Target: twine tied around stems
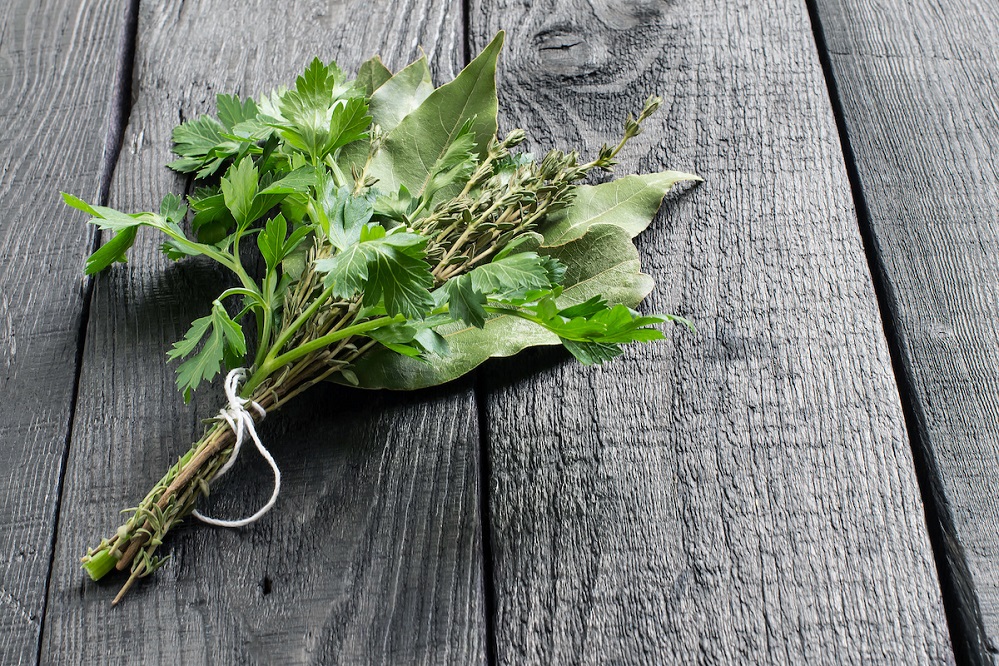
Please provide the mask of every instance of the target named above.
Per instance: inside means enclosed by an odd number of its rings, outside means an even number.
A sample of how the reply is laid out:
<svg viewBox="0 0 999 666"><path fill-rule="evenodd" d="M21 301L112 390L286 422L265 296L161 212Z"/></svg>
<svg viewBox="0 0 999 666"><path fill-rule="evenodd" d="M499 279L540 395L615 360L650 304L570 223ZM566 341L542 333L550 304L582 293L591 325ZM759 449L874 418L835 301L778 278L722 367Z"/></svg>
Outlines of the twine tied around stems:
<svg viewBox="0 0 999 666"><path fill-rule="evenodd" d="M224 386L225 394L228 400L228 405L222 408L216 418L227 423L235 434L235 443L229 459L217 473L215 479L220 478L233 466L240 451L245 433L251 438L260 454L269 463L274 475L274 489L268 502L254 514L246 518L235 520L224 520L208 517L195 510L191 513L204 523L221 527L235 528L248 525L258 520L272 508L279 494L281 485L281 473L273 457L263 445L255 429L253 417L247 408L247 404L256 411L263 420L267 413L257 402L238 396L239 383L246 379L247 371L243 368L236 368L228 373Z"/></svg>

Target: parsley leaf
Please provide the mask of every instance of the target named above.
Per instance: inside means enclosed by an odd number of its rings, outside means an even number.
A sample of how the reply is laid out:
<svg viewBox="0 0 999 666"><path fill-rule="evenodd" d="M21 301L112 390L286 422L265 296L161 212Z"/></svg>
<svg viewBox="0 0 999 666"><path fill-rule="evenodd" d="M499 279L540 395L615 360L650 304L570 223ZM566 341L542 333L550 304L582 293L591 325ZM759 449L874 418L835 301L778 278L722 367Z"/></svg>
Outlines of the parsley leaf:
<svg viewBox="0 0 999 666"><path fill-rule="evenodd" d="M545 290L560 283L565 270L563 265L551 257L538 255L534 252L523 252L505 257L477 267L469 273L473 288L497 300L514 300L523 298L528 292L535 290Z"/></svg>
<svg viewBox="0 0 999 666"><path fill-rule="evenodd" d="M258 171L251 158L246 157L230 167L226 174L221 180L221 188L226 206L240 227L244 226L252 221L251 215L253 203L258 187Z"/></svg>
<svg viewBox="0 0 999 666"><path fill-rule="evenodd" d="M550 293L551 288L556 288L566 269L555 259L532 252L522 252L501 258L475 268L467 274L456 276L445 282L435 294L439 305L447 304L451 320L461 320L477 328L483 328L488 315L485 306L489 301L515 305L534 299L535 293Z"/></svg>
<svg viewBox="0 0 999 666"><path fill-rule="evenodd" d="M280 113L285 122L274 123L281 135L289 144L308 154L316 161L343 146L367 136L366 131L372 120L367 114L368 103L361 92L346 83L346 76L335 64L325 65L317 58L312 61L302 76L298 77L295 89L287 91L280 96L278 103Z"/></svg>
<svg viewBox="0 0 999 666"><path fill-rule="evenodd" d="M223 240L237 224L226 206L224 196L219 187L198 187L193 194L187 197L194 214L191 223L192 228L201 242L208 243L217 243Z"/></svg>
<svg viewBox="0 0 999 666"><path fill-rule="evenodd" d="M281 96L279 104L282 115L290 121L307 124L317 112L325 113L344 88L345 75L335 63L325 64L317 57L308 65L303 73L296 80L295 88L286 92Z"/></svg>
<svg viewBox="0 0 999 666"><path fill-rule="evenodd" d="M279 214L266 223L265 228L257 235L257 245L269 271L274 270L283 258L285 253L284 246L287 234L287 222L283 215Z"/></svg>
<svg viewBox="0 0 999 666"><path fill-rule="evenodd" d="M177 126L172 133L174 152L183 158L187 158L195 161L200 166L208 155L220 144L224 142L223 133L226 128L210 116L203 115L197 118L185 122ZM179 170L190 171L194 169L176 169ZM172 168L177 168L172 165L168 165Z"/></svg>
<svg viewBox="0 0 999 666"><path fill-rule="evenodd" d="M249 98L241 102L237 96L233 95L219 94L216 98L219 119L228 131L232 131L238 124L257 119L259 112L257 106L253 99Z"/></svg>
<svg viewBox="0 0 999 666"><path fill-rule="evenodd" d="M126 214L107 207L89 204L74 196L63 192L62 197L67 204L92 216L90 223L94 224L103 230L120 231L145 224L153 226L161 226L158 222L157 217L151 213Z"/></svg>
<svg viewBox="0 0 999 666"><path fill-rule="evenodd" d="M324 195L319 202L326 217L323 226L331 243L339 250L343 250L359 241L362 228L370 221L373 213L373 205L370 197L354 196L349 188L342 186L338 188L331 182L327 187Z"/></svg>
<svg viewBox="0 0 999 666"><path fill-rule="evenodd" d="M355 98L342 103L338 103L332 110L329 124L328 137L322 148L322 154L328 154L350 143L367 137L367 128L371 125L372 118L367 115L368 105L363 98Z"/></svg>
<svg viewBox="0 0 999 666"><path fill-rule="evenodd" d="M334 296L348 298L363 292L362 305L373 307L382 302L389 316L401 314L410 319L422 319L434 304L429 288L433 286L433 277L424 256L427 239L421 235L409 233L386 234L383 227L375 225L362 227L359 241L330 259L316 261L315 266L318 271L327 273L326 284L334 286Z"/></svg>
<svg viewBox="0 0 999 666"><path fill-rule="evenodd" d="M181 124L174 129L172 137L174 145L173 150L181 159L171 162L166 166L183 173L195 172L199 179L215 174L228 159L250 148L250 143L240 140L235 140L226 134L227 128L210 116L204 115Z"/></svg>
<svg viewBox="0 0 999 666"><path fill-rule="evenodd" d="M177 385L183 392L186 403L190 401L192 391L203 381L209 381L220 372L222 363L229 367L238 367L247 351L245 337L239 324L232 320L220 302L216 300L209 315L195 320L183 339L175 343L167 355L170 360L191 356L178 367ZM204 339L204 344L195 355L194 351Z"/></svg>
<svg viewBox="0 0 999 666"><path fill-rule="evenodd" d="M638 315L624 305L609 306L600 299L594 298L586 302L552 314L543 312L544 300L536 308L543 326L558 335L564 346L584 365L598 364L613 358L621 353L620 345L630 342L646 342L665 338L661 331L650 326L666 321L664 317Z"/></svg>
<svg viewBox="0 0 999 666"><path fill-rule="evenodd" d="M487 317L487 313L484 307L487 301L486 297L480 290L476 288L470 275L466 274L448 280L441 288L447 299L450 315L456 321L461 320L476 328L483 328Z"/></svg>
<svg viewBox="0 0 999 666"><path fill-rule="evenodd" d="M599 364L613 359L622 353L621 347L617 344L588 341L578 341L561 338L564 347L578 360L584 365L590 365Z"/></svg>
<svg viewBox="0 0 999 666"><path fill-rule="evenodd" d="M312 231L308 226L301 226L288 237L288 224L284 215L280 213L267 222L264 228L257 237L257 244L266 265L268 271L272 271L293 251L297 248Z"/></svg>
<svg viewBox="0 0 999 666"><path fill-rule="evenodd" d="M131 227L115 233L113 237L87 258L85 266L85 275L92 275L105 269L113 263L126 261L126 252L134 243L138 227Z"/></svg>
<svg viewBox="0 0 999 666"><path fill-rule="evenodd" d="M163 199L160 206L160 214L168 224L172 224L178 231L180 223L186 218L188 207L181 197L173 193L168 193ZM173 239L168 239L162 246L164 253L171 259L176 261L185 256L189 256L193 253L182 246Z"/></svg>
<svg viewBox="0 0 999 666"><path fill-rule="evenodd" d="M231 166L221 181L221 190L225 206L237 223L240 230L245 228L283 200L287 196L293 194L308 194L311 186L315 183L315 171L310 167L303 167L292 172L260 189L261 182L258 178L258 170L251 157L246 157Z"/></svg>
<svg viewBox="0 0 999 666"><path fill-rule="evenodd" d="M427 354L433 354L440 357L448 355L448 348L446 340L429 326L404 322L400 322L370 331L368 335L388 349L404 356L424 361Z"/></svg>

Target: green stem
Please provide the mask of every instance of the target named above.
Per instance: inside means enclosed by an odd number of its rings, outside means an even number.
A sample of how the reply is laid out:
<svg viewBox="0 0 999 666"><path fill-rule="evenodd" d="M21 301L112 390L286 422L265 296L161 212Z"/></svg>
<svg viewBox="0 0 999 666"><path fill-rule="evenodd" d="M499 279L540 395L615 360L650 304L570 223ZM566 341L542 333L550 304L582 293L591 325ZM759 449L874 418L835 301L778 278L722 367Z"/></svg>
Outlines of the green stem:
<svg viewBox="0 0 999 666"><path fill-rule="evenodd" d="M263 328L258 343L258 350L255 356L253 366L255 367L259 367L263 361L267 348L267 341L270 336L272 324L271 321L272 319L269 312L265 312L263 316Z"/></svg>
<svg viewBox="0 0 999 666"><path fill-rule="evenodd" d="M233 287L222 292L216 300L221 301L231 296L240 295L250 298L262 305L264 304L259 293L259 292L241 287Z"/></svg>
<svg viewBox="0 0 999 666"><path fill-rule="evenodd" d="M106 549L95 554L83 563L83 567L94 581L98 581L107 574L114 569L118 560Z"/></svg>
<svg viewBox="0 0 999 666"><path fill-rule="evenodd" d="M274 372L282 367L316 351L321 350L338 340L365 333L395 323L406 321L402 314L393 317L385 316L363 322L337 330L309 342L274 358L266 359L241 389L241 396L247 397Z"/></svg>
<svg viewBox="0 0 999 666"><path fill-rule="evenodd" d="M405 316L397 315L392 317L386 316L373 319L337 330L311 341L275 358L271 362L274 370L316 351L320 350L337 341L351 336L361 334L395 323L405 321Z"/></svg>
<svg viewBox="0 0 999 666"><path fill-rule="evenodd" d="M237 257L234 262L226 262L222 264L227 266L239 279L244 289L255 294L258 300L261 298L260 291L256 283L249 275L243 267Z"/></svg>
<svg viewBox="0 0 999 666"><path fill-rule="evenodd" d="M415 220L418 216L425 209L429 202L429 200L426 200L421 197L420 203L417 208L408 215L410 220Z"/></svg>
<svg viewBox="0 0 999 666"><path fill-rule="evenodd" d="M246 272L238 258L238 254L230 255L213 250L208 249L208 246L201 245L204 254L230 270L239 278L242 288L259 302L262 298L258 287L255 282ZM226 294L237 293L234 289L225 291ZM171 233L167 235L185 240L183 237L179 237ZM237 245L233 250L238 253L238 240Z"/></svg>
<svg viewBox="0 0 999 666"><path fill-rule="evenodd" d="M316 205L318 202L314 199L310 197L306 209L308 215L318 226L328 237L330 224L328 217L321 205Z"/></svg>
<svg viewBox="0 0 999 666"><path fill-rule="evenodd" d="M495 306L485 305L483 307L485 311L492 314L509 315L517 317L534 323L548 330L552 330L546 325L543 320L520 309L512 306ZM566 337L569 339L579 341L586 341L587 338Z"/></svg>
<svg viewBox="0 0 999 666"><path fill-rule="evenodd" d="M266 352L270 349L270 340L273 323L273 303L275 288L274 271L269 269L264 281L264 288L266 295L262 303L263 315L263 324L257 344L257 352L254 362L254 367L259 367L262 363L265 357Z"/></svg>
<svg viewBox="0 0 999 666"><path fill-rule="evenodd" d="M195 247L200 252L236 273L237 271L235 264L230 260L230 256L206 244L198 243L192 241L182 234L178 234L168 227L162 226L155 226L156 229L182 244Z"/></svg>
<svg viewBox="0 0 999 666"><path fill-rule="evenodd" d="M242 264L240 257L239 244L241 236L241 232L238 227L233 237L232 252L233 264L232 269L246 289L260 294L260 290L256 283L248 274ZM255 308L256 329L259 333L264 329L265 321L264 308ZM263 301L262 294L258 300Z"/></svg>

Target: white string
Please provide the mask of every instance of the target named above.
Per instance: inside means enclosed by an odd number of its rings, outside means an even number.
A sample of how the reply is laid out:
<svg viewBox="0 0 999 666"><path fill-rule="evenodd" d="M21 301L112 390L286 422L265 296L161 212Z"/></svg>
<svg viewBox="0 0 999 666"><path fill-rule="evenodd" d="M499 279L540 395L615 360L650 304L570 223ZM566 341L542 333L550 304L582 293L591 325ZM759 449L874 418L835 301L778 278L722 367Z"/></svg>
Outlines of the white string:
<svg viewBox="0 0 999 666"><path fill-rule="evenodd" d="M281 486L281 473L271 454L263 445L256 432L253 417L245 406L250 405L263 419L267 412L256 402L240 397L237 392L240 382L246 378L246 369L238 368L229 372L225 381L225 394L228 400L228 405L221 409L217 418L226 422L235 434L236 438L232 452L228 460L215 476L217 480L233 466L240 451L245 431L254 442L260 454L271 466L274 476L274 489L268 502L259 510L247 518L236 520L221 520L208 517L195 510L193 515L205 523L216 526L233 528L245 526L256 521L270 510L276 502Z"/></svg>

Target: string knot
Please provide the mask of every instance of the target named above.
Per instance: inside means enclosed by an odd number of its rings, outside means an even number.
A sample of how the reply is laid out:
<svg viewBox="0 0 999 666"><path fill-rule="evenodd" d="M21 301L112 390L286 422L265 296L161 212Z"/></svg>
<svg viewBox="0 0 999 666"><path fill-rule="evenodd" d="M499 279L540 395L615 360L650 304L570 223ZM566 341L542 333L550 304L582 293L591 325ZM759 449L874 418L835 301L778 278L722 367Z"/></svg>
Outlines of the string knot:
<svg viewBox="0 0 999 666"><path fill-rule="evenodd" d="M192 514L201 521L211 525L234 528L244 526L255 522L272 508L280 492L281 480L280 470L270 453L263 445L256 432L254 419L247 406L257 412L261 419L266 418L266 411L256 402L238 395L239 384L247 378L247 371L243 368L237 368L227 373L224 388L228 404L221 409L216 419L227 423L236 436L232 452L228 460L218 472L214 478L219 479L234 465L242 446L244 435L248 434L256 446L259 453L269 463L274 475L274 489L268 502L254 514L246 518L237 520L223 520L207 517L195 509Z"/></svg>

